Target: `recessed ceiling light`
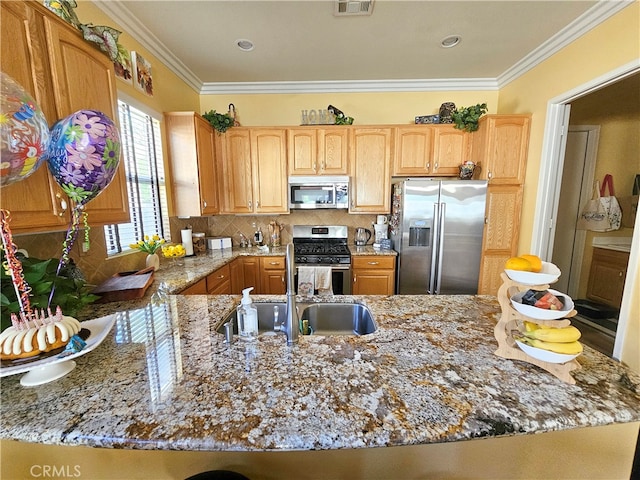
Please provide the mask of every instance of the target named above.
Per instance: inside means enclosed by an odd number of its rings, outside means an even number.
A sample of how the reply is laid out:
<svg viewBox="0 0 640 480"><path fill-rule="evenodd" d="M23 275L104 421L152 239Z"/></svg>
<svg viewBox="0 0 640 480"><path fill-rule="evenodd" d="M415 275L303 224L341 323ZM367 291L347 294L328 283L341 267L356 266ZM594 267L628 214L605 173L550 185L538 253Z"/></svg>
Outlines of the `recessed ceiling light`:
<svg viewBox="0 0 640 480"><path fill-rule="evenodd" d="M461 37L457 35L452 35L445 37L441 42L441 46L444 48L450 48L455 46L459 44L461 40Z"/></svg>
<svg viewBox="0 0 640 480"><path fill-rule="evenodd" d="M252 41L245 39L240 39L236 41L236 44L240 50L245 51L250 51L254 49L254 45Z"/></svg>

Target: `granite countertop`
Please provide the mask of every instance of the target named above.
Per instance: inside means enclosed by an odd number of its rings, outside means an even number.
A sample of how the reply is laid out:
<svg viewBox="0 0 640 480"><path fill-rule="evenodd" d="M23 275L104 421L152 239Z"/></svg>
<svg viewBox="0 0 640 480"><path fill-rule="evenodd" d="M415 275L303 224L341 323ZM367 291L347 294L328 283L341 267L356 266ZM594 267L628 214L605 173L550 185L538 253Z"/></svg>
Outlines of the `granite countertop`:
<svg viewBox="0 0 640 480"><path fill-rule="evenodd" d="M263 335L253 344L237 341L228 347L216 330L224 315L234 310L239 295L204 296L155 296L153 302L124 305L108 304L95 306L94 315L115 314L117 323L99 348L76 359L77 367L65 377L44 385L24 389L19 382L20 374L1 379L0 438L29 442L114 448L213 451L315 450L411 445L450 442L485 437L528 434L616 423L640 421L640 377L606 356L587 347L578 360L582 368L572 373L577 382L573 386L528 363L496 357L493 329L499 314L499 304L494 296L377 296L313 297L315 301L361 302L370 308L379 330L364 336L301 336L299 344L287 348L284 335ZM284 296L255 296L255 301L284 301Z"/></svg>

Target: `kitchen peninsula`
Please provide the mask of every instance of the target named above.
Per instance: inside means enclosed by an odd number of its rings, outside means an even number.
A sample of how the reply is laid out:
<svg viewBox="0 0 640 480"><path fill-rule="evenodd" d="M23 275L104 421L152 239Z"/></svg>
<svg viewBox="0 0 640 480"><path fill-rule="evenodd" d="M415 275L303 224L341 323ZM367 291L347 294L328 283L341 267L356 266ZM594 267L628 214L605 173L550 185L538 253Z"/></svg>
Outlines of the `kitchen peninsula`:
<svg viewBox="0 0 640 480"><path fill-rule="evenodd" d="M255 345L237 341L229 347L216 330L225 314L233 310L239 299L237 295L174 296L151 290L141 301L94 305L87 319L112 314L117 318L112 332L96 350L76 359L77 368L64 378L35 388L20 387L19 376L3 377L0 436L5 451L17 441L52 445L105 447L80 451L96 453L135 450L151 459L160 453L220 455L205 465L234 465L251 478L292 478L298 464L313 469L295 478L334 478L343 471L359 472L349 478L395 478L437 472L446 467L421 463L420 458L448 458L444 446L490 447L490 443L460 441L494 437L509 442L498 448L506 465L486 467L510 477L532 477L511 461L525 451L519 442L535 433L550 432L549 436L617 428L625 429L621 445L592 445L598 452L618 451L628 463L640 418L640 377L607 357L588 348L578 360L583 368L573 373L577 385L569 385L533 365L496 357L493 327L499 315L498 301L492 296L344 296L314 297L314 301L362 302L369 307L378 325L376 333L362 336L301 336L298 346L287 347L283 335L262 335ZM181 290L235 256L232 251L185 259L184 270L160 269L153 287L164 281L168 292ZM365 454L387 459L386 468L368 457L367 465L357 466ZM188 465L169 478L183 478L198 471ZM284 295L257 295L255 301L284 301ZM565 456L586 451L574 443L566 443ZM334 451L339 460L329 466L326 456ZM402 447L380 450L370 447Z"/></svg>

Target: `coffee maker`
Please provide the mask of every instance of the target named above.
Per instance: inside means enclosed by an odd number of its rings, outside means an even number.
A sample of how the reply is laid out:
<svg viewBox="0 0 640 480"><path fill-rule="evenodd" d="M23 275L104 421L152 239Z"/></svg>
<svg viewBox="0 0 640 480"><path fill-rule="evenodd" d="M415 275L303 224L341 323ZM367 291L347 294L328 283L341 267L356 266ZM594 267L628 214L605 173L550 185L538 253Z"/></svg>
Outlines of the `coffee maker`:
<svg viewBox="0 0 640 480"><path fill-rule="evenodd" d="M374 242L373 246L380 248L380 241L388 238L388 219L386 215L378 215L377 220L375 224L373 224L374 232Z"/></svg>

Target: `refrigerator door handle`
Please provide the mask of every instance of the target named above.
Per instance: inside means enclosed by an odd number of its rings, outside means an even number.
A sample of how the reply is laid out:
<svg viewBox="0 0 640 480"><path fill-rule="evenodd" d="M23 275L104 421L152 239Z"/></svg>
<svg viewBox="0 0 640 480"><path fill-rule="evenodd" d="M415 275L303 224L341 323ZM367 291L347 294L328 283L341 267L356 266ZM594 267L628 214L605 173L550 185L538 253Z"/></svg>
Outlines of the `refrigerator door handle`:
<svg viewBox="0 0 640 480"><path fill-rule="evenodd" d="M438 240L438 256L437 277L435 291L436 294L440 294L442 271L443 264L444 244L444 233L445 223L446 207L446 203L441 203L439 211Z"/></svg>
<svg viewBox="0 0 640 480"><path fill-rule="evenodd" d="M428 294L436 294L436 281L438 260L439 230L440 230L439 223L440 219L439 214L439 203L435 202L434 207L432 235L431 262L428 290Z"/></svg>

